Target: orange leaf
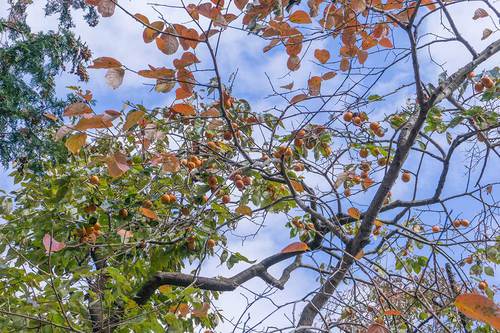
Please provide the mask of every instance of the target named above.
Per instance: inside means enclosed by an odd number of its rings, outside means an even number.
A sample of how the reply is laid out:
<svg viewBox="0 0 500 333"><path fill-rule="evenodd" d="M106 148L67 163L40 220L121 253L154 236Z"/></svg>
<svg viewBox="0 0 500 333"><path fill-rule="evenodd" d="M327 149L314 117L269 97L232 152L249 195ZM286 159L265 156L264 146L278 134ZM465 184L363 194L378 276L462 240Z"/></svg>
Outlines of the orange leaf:
<svg viewBox="0 0 500 333"><path fill-rule="evenodd" d="M140 213L144 216L148 218L153 220L157 220L158 218L158 217L155 212L149 209L144 207L140 207L139 210Z"/></svg>
<svg viewBox="0 0 500 333"><path fill-rule="evenodd" d="M111 57L101 57L93 60L93 64L87 68L101 69L104 68L108 69L109 68L117 68L122 66L122 64L117 60Z"/></svg>
<svg viewBox="0 0 500 333"><path fill-rule="evenodd" d="M76 130L80 131L84 131L89 129L108 128L112 126L112 122L103 115L102 114L100 115L96 115L86 118L81 118L74 128Z"/></svg>
<svg viewBox="0 0 500 333"><path fill-rule="evenodd" d="M360 219L361 215L360 211L356 208L354 207L350 207L347 211L348 215L351 217L355 219Z"/></svg>
<svg viewBox="0 0 500 333"><path fill-rule="evenodd" d="M220 115L220 113L216 108L212 107L207 110L202 112L200 115L203 117L219 117Z"/></svg>
<svg viewBox="0 0 500 333"><path fill-rule="evenodd" d="M351 3L351 8L356 12L361 12L365 10L366 9L366 5L365 0L352 0Z"/></svg>
<svg viewBox="0 0 500 333"><path fill-rule="evenodd" d="M375 323L372 323L368 328L365 333L389 333L389 330L383 324Z"/></svg>
<svg viewBox="0 0 500 333"><path fill-rule="evenodd" d="M282 248L281 253L287 253L300 252L304 252L309 250L309 246L306 243L302 242L295 242L291 244L290 244L283 249Z"/></svg>
<svg viewBox="0 0 500 333"><path fill-rule="evenodd" d="M234 0L234 2L236 6L239 10L243 10L246 6L249 0Z"/></svg>
<svg viewBox="0 0 500 333"><path fill-rule="evenodd" d="M208 303L203 303L202 307L198 309L193 309L191 313L192 316L200 318L201 317L206 317L210 308L210 304Z"/></svg>
<svg viewBox="0 0 500 333"><path fill-rule="evenodd" d="M321 63L324 64L330 59L330 54L328 50L324 49L316 49L314 53L315 58Z"/></svg>
<svg viewBox="0 0 500 333"><path fill-rule="evenodd" d="M294 56L294 55L288 58L287 64L287 68L292 71L297 71L300 67L300 59L298 56Z"/></svg>
<svg viewBox="0 0 500 333"><path fill-rule="evenodd" d="M162 285L158 287L158 289L160 292L160 293L168 295L172 290L172 286L170 285Z"/></svg>
<svg viewBox="0 0 500 333"><path fill-rule="evenodd" d="M306 99L307 97L307 95L305 94L300 94L295 96L291 99L290 104L295 104L300 102Z"/></svg>
<svg viewBox="0 0 500 333"><path fill-rule="evenodd" d="M401 314L401 312L397 310L394 309L384 310L384 315L393 316L400 316Z"/></svg>
<svg viewBox="0 0 500 333"><path fill-rule="evenodd" d="M358 55L358 60L360 64L364 64L368 57L368 53L367 52L362 50L358 50L357 57Z"/></svg>
<svg viewBox="0 0 500 333"><path fill-rule="evenodd" d="M149 25L149 19L145 16L139 13L135 13L137 14L133 14L135 15L133 16L141 22L147 25Z"/></svg>
<svg viewBox="0 0 500 333"><path fill-rule="evenodd" d="M150 43L160 34L164 27L164 23L161 21L156 21L148 25L152 27L150 28L148 27L144 29L143 34L143 39L145 43Z"/></svg>
<svg viewBox="0 0 500 333"><path fill-rule="evenodd" d="M350 66L349 60L348 59L344 57L341 61L340 66L341 71L344 71L345 72L349 70Z"/></svg>
<svg viewBox="0 0 500 333"><path fill-rule="evenodd" d="M184 90L182 87L180 87L176 89L176 100L185 99L190 97L191 95L192 97L192 92Z"/></svg>
<svg viewBox="0 0 500 333"><path fill-rule="evenodd" d="M360 260L364 255L365 254L363 249L362 249L356 254L355 259Z"/></svg>
<svg viewBox="0 0 500 333"><path fill-rule="evenodd" d="M119 177L129 170L131 168L130 167L127 160L127 156L124 154L120 152L116 152L116 153L109 157L108 156L107 162L108 172L111 177L115 178Z"/></svg>
<svg viewBox="0 0 500 333"><path fill-rule="evenodd" d="M313 76L308 80L308 84L309 94L312 96L318 96L320 93L322 79L318 76Z"/></svg>
<svg viewBox="0 0 500 333"><path fill-rule="evenodd" d="M335 77L336 76L336 72L332 71L325 73L322 75L322 79L326 81L327 80L329 80Z"/></svg>
<svg viewBox="0 0 500 333"><path fill-rule="evenodd" d="M81 102L76 102L66 107L64 111L63 116L76 116L84 114L92 113L92 109L86 104Z"/></svg>
<svg viewBox="0 0 500 333"><path fill-rule="evenodd" d="M495 329L500 330L500 307L487 297L477 294L470 293L468 294L462 294L456 297L455 301L455 305L457 309L468 317L472 319L484 322L490 325Z"/></svg>
<svg viewBox="0 0 500 333"><path fill-rule="evenodd" d="M304 192L304 188L302 184L299 182L295 180L292 180L290 181L292 186L296 192Z"/></svg>
<svg viewBox="0 0 500 333"><path fill-rule="evenodd" d="M156 38L156 44L159 50L165 54L168 55L174 54L178 49L179 47L179 43L178 38L174 36L178 34L177 33L172 27L168 27L160 36Z"/></svg>
<svg viewBox="0 0 500 333"><path fill-rule="evenodd" d="M87 136L85 133L79 133L71 136L66 140L65 145L69 151L73 154L78 154L81 148L85 145Z"/></svg>
<svg viewBox="0 0 500 333"><path fill-rule="evenodd" d="M379 45L380 45L387 48L393 48L393 44L392 44L391 40L385 37L379 40Z"/></svg>
<svg viewBox="0 0 500 333"><path fill-rule="evenodd" d="M125 131L129 131L128 130L135 125L144 117L145 113L144 111L136 110L137 111L133 111L127 114L126 121L123 127L124 132Z"/></svg>
<svg viewBox="0 0 500 333"><path fill-rule="evenodd" d="M302 10L298 10L296 11L290 15L289 20L290 21L294 23L301 24L307 24L312 23L312 21L309 15L309 14Z"/></svg>
<svg viewBox="0 0 500 333"><path fill-rule="evenodd" d="M184 116L192 116L196 115L196 112L193 106L189 104L182 103L180 104L176 104L171 107L172 111L176 113L178 113Z"/></svg>

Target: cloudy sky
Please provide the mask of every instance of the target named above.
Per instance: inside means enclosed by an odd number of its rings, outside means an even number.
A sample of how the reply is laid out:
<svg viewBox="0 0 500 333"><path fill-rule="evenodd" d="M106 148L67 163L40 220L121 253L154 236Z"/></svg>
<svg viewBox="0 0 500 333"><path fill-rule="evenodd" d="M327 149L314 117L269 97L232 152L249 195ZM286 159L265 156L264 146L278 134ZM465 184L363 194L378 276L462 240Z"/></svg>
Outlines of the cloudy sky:
<svg viewBox="0 0 500 333"><path fill-rule="evenodd" d="M309 59L303 62L301 69L291 75L287 74L285 52L279 48L263 55L262 48L268 43L256 37L235 29L230 29L223 34L219 48L218 61L221 66L223 81L227 81L231 73L238 72L237 80L233 91L234 95L248 100L255 111L266 110L274 105L275 100L263 98L271 93L266 73L277 87L294 81L298 88L304 87L309 76L321 73L320 69ZM76 15L75 32L87 42L95 57L112 56L133 69L144 69L147 65L172 67L172 59L156 49L154 43L146 44L142 41L142 28L118 8L114 16L102 19L97 27L90 28ZM89 70L90 82L82 85L82 89L91 89L97 102L97 110L114 109L119 110L127 99L149 107L169 105L173 97L152 92L143 79L127 72L122 86L114 91L104 82L104 70ZM232 248L243 253L250 258L259 260L277 252L290 242L287 231L283 233L285 221L283 217L273 216L266 222L266 226L254 239L249 239L243 244L235 240ZM438 44L430 49L434 63L429 60L429 49L421 49L423 80L436 84L438 75L442 70L436 63L450 72L454 71L470 60L470 56L459 43L448 43L444 47ZM473 21L472 17L475 10L482 2L468 2L452 7L451 12L462 34L477 50L481 50L497 36L492 36L484 41L480 41L483 29L493 24L489 19ZM267 286L259 280L255 279L232 293L224 293L217 303L229 319L238 318L247 301L253 300L252 292L264 291ZM315 276L302 270L294 271L285 291L277 291L272 298L273 302L280 304L303 297L306 291L316 288ZM373 94L383 94L411 80L412 75L409 62L403 62L390 71L383 81L374 87ZM57 19L44 17L42 6L32 6L27 20L35 31L57 29ZM378 104L374 114L380 116L403 106L406 98L414 94L409 90L404 90L388 102ZM144 1L120 1L130 13L143 13L153 22L159 14ZM238 264L230 272L213 260L205 265L202 274L208 276L231 275L245 268L246 264ZM445 19L439 15L432 15L422 27L421 35L428 33L450 36L441 24ZM257 322L275 308L269 300L262 300L251 308L249 324ZM158 10L170 21L188 21L183 12L158 6ZM61 96L67 93L66 86L77 84L75 76L61 75L56 89ZM282 311L267 318L266 325L285 326L290 323ZM256 226L247 220L239 225L239 234L250 234L255 231ZM392 192L395 197L402 198L410 194L405 186L396 185ZM11 189L12 185L4 170L0 178L0 186L4 189ZM435 179L432 165L428 165L423 175L431 185ZM463 169L452 169L451 177L463 178ZM460 182L454 182L446 190L448 194L461 187ZM480 68L490 68L500 59L496 58L484 64ZM278 273L285 264L274 266L270 273ZM198 55L201 60L207 56L205 50L200 49ZM339 77L328 83L325 89L338 83ZM322 46L317 42L313 48L331 47L327 42ZM220 332L228 332L230 325L222 325ZM432 190L423 188L420 193L423 197ZM160 3L176 4L177 0L165 0ZM6 7L2 5L0 15L5 15ZM410 158L407 167L415 163L415 159ZM372 61L385 61L375 57ZM232 24L240 28L238 21ZM286 314L292 312L288 307ZM337 55L332 51L332 58Z"/></svg>

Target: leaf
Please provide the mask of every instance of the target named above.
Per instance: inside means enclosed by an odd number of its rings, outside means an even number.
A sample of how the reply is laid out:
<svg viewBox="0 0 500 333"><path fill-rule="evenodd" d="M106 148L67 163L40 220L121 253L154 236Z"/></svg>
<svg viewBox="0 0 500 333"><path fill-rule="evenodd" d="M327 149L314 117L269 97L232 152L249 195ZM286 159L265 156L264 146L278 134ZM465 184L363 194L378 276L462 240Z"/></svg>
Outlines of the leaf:
<svg viewBox="0 0 500 333"><path fill-rule="evenodd" d="M494 32L490 29L487 28L483 30L482 36L481 40L484 40L490 36L490 35Z"/></svg>
<svg viewBox="0 0 500 333"><path fill-rule="evenodd" d="M234 0L234 3L236 7L240 10L243 10L246 6L249 0Z"/></svg>
<svg viewBox="0 0 500 333"><path fill-rule="evenodd" d="M307 97L307 95L305 94L299 94L295 96L290 100L290 104L295 104L300 102L306 99Z"/></svg>
<svg viewBox="0 0 500 333"><path fill-rule="evenodd" d="M220 116L220 112L214 107L212 107L207 110L202 112L200 115L200 116L205 117L218 117Z"/></svg>
<svg viewBox="0 0 500 333"><path fill-rule="evenodd" d="M389 333L389 331L383 324L375 323L372 323L368 328L365 333Z"/></svg>
<svg viewBox="0 0 500 333"><path fill-rule="evenodd" d="M111 177L115 178L119 177L129 170L130 168L129 163L128 165L127 157L124 153L118 152L116 152L111 156L107 158L107 162L108 172Z"/></svg>
<svg viewBox="0 0 500 333"><path fill-rule="evenodd" d="M299 182L295 180L290 180L290 182L292 186L295 191L301 193L299 192L304 192L304 188L302 184Z"/></svg>
<svg viewBox="0 0 500 333"><path fill-rule="evenodd" d="M167 155L163 156L162 163L163 161L162 169L164 172L168 172L173 173L178 172L180 169L180 160L173 154L165 154Z"/></svg>
<svg viewBox="0 0 500 333"><path fill-rule="evenodd" d="M300 58L297 56L293 55L289 57L287 61L287 68L292 71L297 71L300 67Z"/></svg>
<svg viewBox="0 0 500 333"><path fill-rule="evenodd" d="M167 295L172 291L172 286L170 285L164 284L166 285L162 285L158 287L158 289L162 294Z"/></svg>
<svg viewBox="0 0 500 333"><path fill-rule="evenodd" d="M365 0L351 0L351 4L350 5L353 11L354 10L356 12L361 12L365 10L366 9L366 5Z"/></svg>
<svg viewBox="0 0 500 333"><path fill-rule="evenodd" d="M312 76L308 81L308 86L309 94L312 96L318 96L320 93L322 80L321 77L317 76Z"/></svg>
<svg viewBox="0 0 500 333"><path fill-rule="evenodd" d="M117 68L122 66L122 64L117 60L111 57L101 57L93 60L93 64L87 68L89 68L100 69Z"/></svg>
<svg viewBox="0 0 500 333"><path fill-rule="evenodd" d="M355 255L355 259L360 260L364 255L365 254L363 249L362 249Z"/></svg>
<svg viewBox="0 0 500 333"><path fill-rule="evenodd" d="M252 209L249 207L245 205L240 205L240 206L236 208L235 212L239 214L244 215L251 217L252 215Z"/></svg>
<svg viewBox="0 0 500 333"><path fill-rule="evenodd" d="M397 310L394 309L384 310L384 315L391 316L400 316L401 314L401 312Z"/></svg>
<svg viewBox="0 0 500 333"><path fill-rule="evenodd" d="M489 16L488 12L484 9L483 8L479 8L475 10L474 15L472 19L475 20L479 19L480 18L488 17Z"/></svg>
<svg viewBox="0 0 500 333"><path fill-rule="evenodd" d="M137 13L135 15L134 13L134 17L138 19L138 20L146 25L149 25L149 19L145 16L143 14Z"/></svg>
<svg viewBox="0 0 500 333"><path fill-rule="evenodd" d="M351 217L355 219L360 219L361 215L360 211L356 208L354 207L350 207L347 211L348 215Z"/></svg>
<svg viewBox="0 0 500 333"><path fill-rule="evenodd" d="M210 308L210 304L208 303L203 303L203 305L198 309L193 309L191 313L191 315L198 318L202 318L207 316L208 315L208 311Z"/></svg>
<svg viewBox="0 0 500 333"><path fill-rule="evenodd" d="M317 49L314 51L314 55L315 57L320 63L325 64L330 58L330 54L328 50L324 49Z"/></svg>
<svg viewBox="0 0 500 333"><path fill-rule="evenodd" d="M150 219L154 220L158 220L158 217L155 212L149 209L144 207L140 207L139 210L140 213L144 216Z"/></svg>
<svg viewBox="0 0 500 333"><path fill-rule="evenodd" d="M343 172L338 175L334 184L335 188L337 189L345 183L345 181L349 179L349 173L347 172Z"/></svg>
<svg viewBox="0 0 500 333"><path fill-rule="evenodd" d="M45 112L44 111L43 116L46 118L52 121L56 122L58 120L57 116L49 112Z"/></svg>
<svg viewBox="0 0 500 333"><path fill-rule="evenodd" d="M125 230L123 229L119 229L116 233L121 237L121 241L124 243L126 243L127 242L129 238L133 237L133 235L132 231Z"/></svg>
<svg viewBox="0 0 500 333"><path fill-rule="evenodd" d="M308 13L302 10L298 10L296 11L290 15L289 20L290 21L294 23L301 24L307 24L312 23L312 21Z"/></svg>
<svg viewBox="0 0 500 333"><path fill-rule="evenodd" d="M340 70L345 72L349 70L350 66L349 60L347 58L343 57L340 63Z"/></svg>
<svg viewBox="0 0 500 333"><path fill-rule="evenodd" d="M63 116L79 116L79 115L92 113L92 109L85 103L81 102L75 102L77 103L73 103L66 107L63 113Z"/></svg>
<svg viewBox="0 0 500 333"><path fill-rule="evenodd" d="M87 134L83 133L79 133L71 136L66 140L65 145L69 151L73 154L78 154L81 148L85 145L87 136Z"/></svg>
<svg viewBox="0 0 500 333"><path fill-rule="evenodd" d="M156 68L152 66L151 65L149 70L140 70L136 73L139 75L146 78L161 79L170 79L174 77L176 72L172 69L170 69L163 67Z"/></svg>
<svg viewBox="0 0 500 333"><path fill-rule="evenodd" d="M462 294L456 297L455 301L455 305L457 309L468 317L472 319L484 322L490 325L494 328L498 330L500 329L500 307L487 297L477 294L471 293L466 294Z"/></svg>
<svg viewBox="0 0 500 333"><path fill-rule="evenodd" d="M171 55L173 54L178 50L179 46L179 43L178 38L172 35L177 35L177 33L174 28L170 27L169 27L165 29L165 33L162 33L161 36L157 37L156 40L156 44L159 50L163 52L163 53L167 55Z"/></svg>
<svg viewBox="0 0 500 333"><path fill-rule="evenodd" d="M381 39L380 39L378 43L380 45L387 48L393 48L393 44L392 44L391 40L385 37Z"/></svg>
<svg viewBox="0 0 500 333"><path fill-rule="evenodd" d="M56 142L57 141L61 140L64 136L72 131L72 128L65 125L64 125L60 127L55 134L54 138L55 138Z"/></svg>
<svg viewBox="0 0 500 333"><path fill-rule="evenodd" d="M108 69L105 75L106 83L114 89L116 89L122 84L125 72L126 71L122 68L112 68Z"/></svg>
<svg viewBox="0 0 500 333"><path fill-rule="evenodd" d="M128 130L135 125L144 117L145 113L146 112L139 110L135 110L137 111L133 111L127 114L126 121L123 127L124 132L125 131L129 131Z"/></svg>
<svg viewBox="0 0 500 333"><path fill-rule="evenodd" d="M189 104L182 103L180 104L176 104L171 107L171 110L176 113L180 114L184 116L195 116L196 114L196 112L193 106Z"/></svg>
<svg viewBox="0 0 500 333"><path fill-rule="evenodd" d="M90 117L82 118L79 121L74 127L74 129L80 131L84 131L89 129L108 128L112 126L112 121L108 118L101 114L102 115L95 115Z"/></svg>
<svg viewBox="0 0 500 333"><path fill-rule="evenodd" d="M329 80L333 78L337 75L336 72L332 71L331 71L324 73L322 76L322 80L327 81L325 80Z"/></svg>
<svg viewBox="0 0 500 333"><path fill-rule="evenodd" d="M281 86L280 87L280 88L290 90L293 88L294 84L294 82L291 82L291 83Z"/></svg>
<svg viewBox="0 0 500 333"><path fill-rule="evenodd" d="M300 252L304 252L309 250L309 246L306 243L302 242L295 242L290 244L281 250L281 253L289 253Z"/></svg>
<svg viewBox="0 0 500 333"><path fill-rule="evenodd" d="M360 64L364 64L368 57L368 52L362 50L358 50L357 56Z"/></svg>
<svg viewBox="0 0 500 333"><path fill-rule="evenodd" d="M143 39L145 43L150 43L160 34L164 27L164 23L161 21L156 21L150 24L146 23L148 25L152 27L150 28L148 27L144 29L143 34Z"/></svg>
<svg viewBox="0 0 500 333"><path fill-rule="evenodd" d="M46 250L47 255L48 254L52 252L56 252L60 251L65 248L66 244L63 242L59 242L54 239L50 234L46 233L43 238L43 244Z"/></svg>
<svg viewBox="0 0 500 333"><path fill-rule="evenodd" d="M97 7L98 12L104 17L109 17L113 15L115 10L115 1L118 1L116 0L100 0L100 1Z"/></svg>

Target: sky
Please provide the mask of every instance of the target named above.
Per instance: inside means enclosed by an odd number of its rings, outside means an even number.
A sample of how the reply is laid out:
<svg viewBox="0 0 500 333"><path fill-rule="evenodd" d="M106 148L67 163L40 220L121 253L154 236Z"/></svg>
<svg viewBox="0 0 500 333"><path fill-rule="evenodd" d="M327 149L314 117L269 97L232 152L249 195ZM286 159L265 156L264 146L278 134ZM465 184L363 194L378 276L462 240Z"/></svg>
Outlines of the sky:
<svg viewBox="0 0 500 333"><path fill-rule="evenodd" d="M309 76L321 72L312 61L305 61L299 71L289 75L286 70L286 56L283 50L273 50L266 54L261 51L266 42L243 31L230 30L224 33L219 49L218 58L222 68L222 79L227 80L231 73L237 72L238 78L233 91L234 95L248 100L254 110L262 111L273 107L276 100L264 97L272 93L265 73L277 87L294 81L297 87L304 88ZM169 57L157 50L154 44L144 44L142 40L142 28L118 8L113 17L101 19L98 27L90 28L76 15L75 32L87 42L95 57L112 56L133 69L144 69L146 64L171 67L173 57ZM97 102L97 110L114 109L119 110L127 99L151 107L169 104L172 100L171 95L150 93L144 79L127 72L122 86L115 91L105 84L104 70L89 70L90 81L81 88L91 90ZM246 240L244 245L235 238L231 248L242 253L251 259L260 260L279 251L290 242L287 232L283 232L285 221L283 217L275 215L269 218L265 226L255 238ZM423 48L418 55L427 60L422 63L424 81L436 84L437 76L442 70L436 63L451 73L470 60L470 56L459 43L447 43L444 47L439 44L432 46L431 53L435 63L428 61L429 50ZM480 6L481 2L467 2L450 9L452 16L456 18L457 27L467 40L471 41L476 50L481 50L498 36L492 35L488 40L480 41L483 29L492 25L490 18L475 21L471 19L475 9ZM256 292L264 290L268 287L260 279L254 279L235 291L223 294L217 303L227 318L237 318L246 304L246 297L253 299L249 290ZM271 299L278 304L299 299L318 286L314 275L304 270L295 270L284 291L277 291ZM402 62L388 73L383 81L375 86L372 93L381 95L412 79L409 62ZM28 22L34 31L45 31L57 28L56 18L44 17L41 6L34 5L29 12ZM378 103L373 114L378 117L393 112L395 108L400 108L413 93L409 90L405 90L383 103ZM210 276L230 276L247 267L247 264L239 264L229 271L226 267L218 267L218 258L207 260L201 275ZM433 14L421 27L423 39L430 38L432 34L448 35L441 25L443 17ZM123 1L119 3L132 13L142 13L152 21L159 15L143 1ZM266 316L274 307L269 300L262 300L250 309L250 323L255 323ZM62 96L68 92L65 87L76 83L75 77L63 73L57 83L57 93ZM266 320L265 325L286 326L288 320L283 314L292 312L290 306L285 312L280 311ZM158 7L167 20L183 21L187 18L179 11ZM430 162L423 167L423 174L429 185L436 181L435 166ZM394 197L407 198L413 193L398 182L392 192ZM255 231L256 225L244 220L239 226L239 234L250 234ZM5 169L0 175L0 188L7 190L14 189ZM463 188L463 182L457 181L449 183L445 193L452 193ZM451 171L450 179L463 179L463 169L454 167ZM497 57L483 64L476 72L480 72L482 68L490 68L499 62ZM425 197L432 190L432 186L423 186L419 191L419 196ZM340 76L325 84L324 90L334 86L341 80ZM269 270L277 276L287 263L283 263ZM405 167L415 167L416 156L411 156ZM230 333L231 325L222 324L218 331ZM309 184L322 187L314 178L309 178ZM207 56L203 50L197 50L201 59ZM0 9L0 15L5 16L6 9L4 5ZM176 0L168 0L161 3L174 4ZM487 173L486 178L494 179L495 175ZM385 61L381 57L369 61ZM316 43L314 48L321 48L320 44ZM329 47L328 42L324 42L324 47ZM458 155L457 161L465 157ZM237 20L234 26L240 26Z"/></svg>

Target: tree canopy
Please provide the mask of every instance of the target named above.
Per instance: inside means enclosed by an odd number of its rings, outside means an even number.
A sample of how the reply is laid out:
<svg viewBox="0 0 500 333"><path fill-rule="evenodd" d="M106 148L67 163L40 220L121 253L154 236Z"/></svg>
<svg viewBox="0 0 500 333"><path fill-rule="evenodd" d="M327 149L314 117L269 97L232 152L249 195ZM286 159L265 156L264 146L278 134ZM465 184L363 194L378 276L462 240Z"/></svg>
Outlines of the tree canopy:
<svg viewBox="0 0 500 333"><path fill-rule="evenodd" d="M88 0L74 4L88 10L88 18L95 21L97 13L111 21L118 11L126 15L128 24L137 26L137 34L153 51L164 54L163 64L151 64L145 58L141 68L133 68L122 59L100 54L86 68L87 47L67 29L55 34L31 34L25 25L14 44L2 48L2 113L14 141L25 112L44 121L27 125L29 130L43 134L42 146L59 148L35 160L27 159L11 173L17 188L0 196L1 237L0 328L49 332L219 332L222 324L238 332L493 332L500 327L499 307L495 302L495 273L499 260L499 200L495 194L500 181L494 167L499 161L499 70L490 63L500 49L498 35L499 14L492 3L484 0L466 17L471 23L487 20L489 25L475 41L463 37L454 14L455 6L468 6L465 1L420 0L282 1L214 0L197 3L178 1L166 4L152 4L158 17L129 11L127 3L110 0ZM250 97L238 94L238 68L221 61L221 40L238 33L249 43L266 40L259 62L277 53L287 85L269 76L269 94ZM105 80L125 106L117 111L94 98L94 92L75 84L69 86L70 98L64 102L55 97L53 80L65 62L76 61L81 70L103 72ZM256 224L255 239L272 220L290 240L276 246L275 254L262 258L235 248L235 234L246 223ZM270 287L264 293L255 292L238 319L224 318L224 308L232 305L216 303L222 293L234 293L252 279L260 279ZM452 70L438 73L428 70L436 46L446 48L451 42L461 45L468 59ZM300 270L309 272L301 297L285 303L272 302L276 290L287 290L287 283ZM278 325L265 319L250 323L252 305L271 299L270 313L283 312L288 324ZM119 88L131 77L142 79L151 101L132 101ZM236 272L228 276L205 276L204 264L212 258ZM424 26L436 16L443 31L428 32ZM406 70L410 79L397 80L393 69ZM3 142L1 148L18 152L17 142ZM69 15L56 1L46 8ZM273 107L263 110L255 104L268 98ZM297 75L305 64L312 64L306 78ZM237 66L252 65L236 58ZM2 21L3 29L17 29ZM407 190L393 193L397 185Z"/></svg>

